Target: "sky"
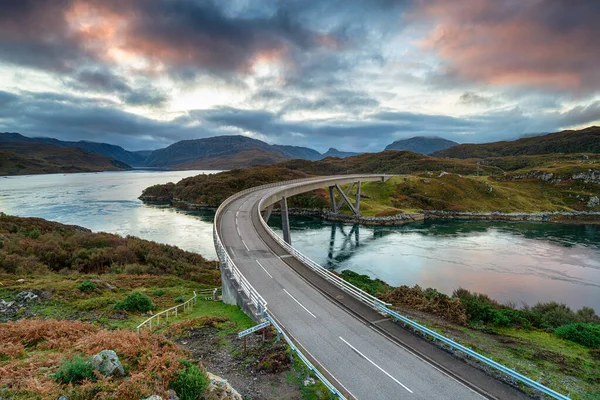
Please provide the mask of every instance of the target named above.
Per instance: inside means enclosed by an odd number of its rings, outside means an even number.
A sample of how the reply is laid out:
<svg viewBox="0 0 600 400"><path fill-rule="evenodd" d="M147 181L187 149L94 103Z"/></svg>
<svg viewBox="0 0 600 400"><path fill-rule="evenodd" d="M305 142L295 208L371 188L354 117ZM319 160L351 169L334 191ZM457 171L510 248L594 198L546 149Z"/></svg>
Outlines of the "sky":
<svg viewBox="0 0 600 400"><path fill-rule="evenodd" d="M0 131L18 132L27 136L45 136L68 140L88 140L118 144L129 150L158 149L181 140L223 135L244 135L271 143L311 147L324 153L330 146L345 151L379 151L395 140L417 136L439 136L465 144L514 139L521 136L600 125L600 23L600 2L595 0L272 0L0 0Z"/></svg>

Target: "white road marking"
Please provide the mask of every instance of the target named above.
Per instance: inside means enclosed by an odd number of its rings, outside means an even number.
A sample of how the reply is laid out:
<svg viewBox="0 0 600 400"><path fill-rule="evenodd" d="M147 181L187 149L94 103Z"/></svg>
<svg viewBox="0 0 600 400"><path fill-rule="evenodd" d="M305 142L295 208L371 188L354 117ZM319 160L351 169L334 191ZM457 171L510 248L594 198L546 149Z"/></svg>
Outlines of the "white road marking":
<svg viewBox="0 0 600 400"><path fill-rule="evenodd" d="M368 361L374 366L377 368L398 384L408 391L408 392L413 393L413 391L411 390L391 375L370 359L363 354L353 346L340 336L339 335L339 339L343 341L346 344L355 352L363 358Z"/></svg>
<svg viewBox="0 0 600 400"><path fill-rule="evenodd" d="M317 364L332 378L337 382L339 386L341 386L344 390L346 392L353 398L357 400L357 397L352 394L339 380L324 367L322 363L317 360L317 358L312 355L301 342L297 339L290 333L286 332L288 336L295 344L303 349L304 353L309 355L313 360ZM284 325L273 315L270 316L275 319L280 328L286 329Z"/></svg>
<svg viewBox="0 0 600 400"><path fill-rule="evenodd" d="M303 305L295 298L284 288L283 291L289 296L299 305L307 312L316 319L317 317Z"/></svg>
<svg viewBox="0 0 600 400"><path fill-rule="evenodd" d="M239 216L239 209L236 213L236 218L240 217ZM237 221L236 222L237 224Z"/></svg>
<svg viewBox="0 0 600 400"><path fill-rule="evenodd" d="M258 264L265 272L270 278L274 278L272 276L265 268L257 259L256 261Z"/></svg>
<svg viewBox="0 0 600 400"><path fill-rule="evenodd" d="M250 251L248 247L242 238L242 242L247 251Z"/></svg>
<svg viewBox="0 0 600 400"><path fill-rule="evenodd" d="M241 236L241 234L238 226L236 224L236 229L239 236Z"/></svg>

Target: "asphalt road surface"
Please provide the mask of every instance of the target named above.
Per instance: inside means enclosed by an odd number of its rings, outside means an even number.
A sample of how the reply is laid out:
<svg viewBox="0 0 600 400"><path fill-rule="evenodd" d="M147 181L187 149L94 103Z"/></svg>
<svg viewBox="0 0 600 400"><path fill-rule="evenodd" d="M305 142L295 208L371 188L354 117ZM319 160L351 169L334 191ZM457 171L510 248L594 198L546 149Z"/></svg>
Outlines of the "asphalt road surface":
<svg viewBox="0 0 600 400"><path fill-rule="evenodd" d="M286 264L286 255L279 256L265 243L269 241L261 237L256 221L258 216L257 203L271 188L262 191L252 192L234 201L224 209L219 222L219 229L223 243L232 259L247 279L267 302L268 310L295 341L301 350L315 361L317 366L331 378L332 383L350 398L363 399L480 399L484 397L423 359L397 344L323 294Z"/></svg>

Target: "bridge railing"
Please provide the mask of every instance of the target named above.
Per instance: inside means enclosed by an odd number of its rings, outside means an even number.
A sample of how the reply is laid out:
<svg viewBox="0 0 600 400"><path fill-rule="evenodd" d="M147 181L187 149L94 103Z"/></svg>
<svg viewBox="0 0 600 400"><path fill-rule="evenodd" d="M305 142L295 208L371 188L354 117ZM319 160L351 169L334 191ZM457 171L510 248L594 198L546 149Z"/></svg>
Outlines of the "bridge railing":
<svg viewBox="0 0 600 400"><path fill-rule="evenodd" d="M327 388L331 393L341 400L347 400L345 396L337 390L337 389L304 355L297 347L284 331L278 325L273 317L267 312L265 315L266 319L270 321L270 322L280 335L282 335L289 346L292 352L298 356L309 369Z"/></svg>
<svg viewBox="0 0 600 400"><path fill-rule="evenodd" d="M386 303L355 286L350 284L334 273L318 264L288 244L271 229L264 220L260 211L262 208L262 198L258 205L258 210L261 223L271 237L279 243L283 248L321 276L335 285L353 296L360 301L370 306L375 310L394 319L412 327L415 331L419 331L424 335L440 341L454 349L456 349L486 365L509 376L515 380L523 383L539 391L556 399L564 400L568 400L569 397L559 393L517 372L454 341L404 316L389 308L390 304ZM292 183L293 181L279 183L279 185Z"/></svg>

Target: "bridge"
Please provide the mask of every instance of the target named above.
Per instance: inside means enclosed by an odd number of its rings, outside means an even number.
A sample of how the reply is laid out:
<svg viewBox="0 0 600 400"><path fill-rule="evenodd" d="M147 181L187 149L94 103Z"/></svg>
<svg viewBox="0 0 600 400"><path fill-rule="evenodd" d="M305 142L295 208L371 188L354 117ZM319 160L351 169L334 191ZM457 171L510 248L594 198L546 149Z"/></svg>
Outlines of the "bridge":
<svg viewBox="0 0 600 400"><path fill-rule="evenodd" d="M322 373L324 380L338 397L353 399L523 399L530 398L522 392L486 374L406 329L402 325L421 326L387 309L387 304L361 291L305 257L293 248L288 215L287 199L292 196L325 187L329 188L332 209L337 212L345 203L355 215L360 213L360 183L365 182L385 182L389 175L345 175L310 178L271 184L245 190L230 197L216 211L214 226L214 238L221 269L224 301L239 306L256 321L271 320L299 352ZM283 240L268 227L266 222L277 202L281 207ZM460 345L424 327L425 332L445 342L451 350L461 349ZM464 348L467 353L493 366L497 363ZM513 371L513 377L523 381L517 373ZM356 189L354 201L351 192L352 188ZM342 185L351 185L343 191ZM526 383L535 387L536 382Z"/></svg>

